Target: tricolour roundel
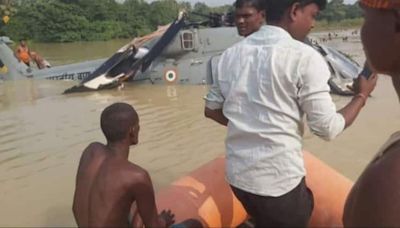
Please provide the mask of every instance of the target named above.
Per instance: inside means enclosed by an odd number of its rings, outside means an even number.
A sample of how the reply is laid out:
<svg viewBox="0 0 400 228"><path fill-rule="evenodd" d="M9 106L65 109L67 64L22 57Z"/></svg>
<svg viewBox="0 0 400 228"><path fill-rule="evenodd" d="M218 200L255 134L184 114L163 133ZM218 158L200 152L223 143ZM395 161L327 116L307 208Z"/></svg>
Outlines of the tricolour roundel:
<svg viewBox="0 0 400 228"><path fill-rule="evenodd" d="M172 83L176 82L178 78L178 74L176 69L167 69L164 74L164 78L166 82L171 83Z"/></svg>

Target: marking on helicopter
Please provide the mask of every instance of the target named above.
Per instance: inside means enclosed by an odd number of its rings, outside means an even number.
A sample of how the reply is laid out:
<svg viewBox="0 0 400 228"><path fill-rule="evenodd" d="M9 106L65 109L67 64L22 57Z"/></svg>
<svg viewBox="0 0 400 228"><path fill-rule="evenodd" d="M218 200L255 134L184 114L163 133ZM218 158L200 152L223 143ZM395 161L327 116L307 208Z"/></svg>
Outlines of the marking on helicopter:
<svg viewBox="0 0 400 228"><path fill-rule="evenodd" d="M177 69L173 68L174 69L169 69L165 70L164 76L164 80L169 83L175 83L178 78L178 76Z"/></svg>
<svg viewBox="0 0 400 228"><path fill-rule="evenodd" d="M89 76L91 72L80 72L78 73L72 73L70 74L66 73L59 75L58 75L47 77L47 79L52 80L82 80L88 76Z"/></svg>

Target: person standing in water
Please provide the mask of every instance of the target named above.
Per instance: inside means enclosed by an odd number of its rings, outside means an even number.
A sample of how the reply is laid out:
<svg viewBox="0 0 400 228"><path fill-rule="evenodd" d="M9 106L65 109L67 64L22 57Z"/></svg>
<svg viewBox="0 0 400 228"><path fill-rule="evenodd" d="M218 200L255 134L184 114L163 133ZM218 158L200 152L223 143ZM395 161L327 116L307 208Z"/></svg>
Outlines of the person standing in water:
<svg viewBox="0 0 400 228"><path fill-rule="evenodd" d="M79 227L125 227L132 226L130 212L134 202L145 227L168 227L174 223L174 215L169 211L164 211L158 215L152 182L147 171L141 167L128 161L128 157L131 145L137 145L139 141L139 132L140 128L138 115L131 105L124 103L116 103L106 108L101 115L101 128L107 140L107 145L99 143L92 143L85 149L81 157L76 179L76 186L73 205L73 212L77 223Z"/></svg>

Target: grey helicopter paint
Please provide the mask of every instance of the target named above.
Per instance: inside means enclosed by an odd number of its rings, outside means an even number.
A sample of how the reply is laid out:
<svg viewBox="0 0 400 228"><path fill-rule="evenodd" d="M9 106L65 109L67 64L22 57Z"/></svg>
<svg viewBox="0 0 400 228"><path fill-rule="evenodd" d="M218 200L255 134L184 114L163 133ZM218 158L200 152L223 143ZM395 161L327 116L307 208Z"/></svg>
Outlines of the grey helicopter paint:
<svg viewBox="0 0 400 228"><path fill-rule="evenodd" d="M0 74L5 80L31 77L35 79L66 80L72 80L81 81L78 85L65 91L72 92L89 91L116 87L124 81L137 83L141 82L157 84L213 84L213 73L218 63L218 58L224 50L243 39L238 35L235 27L203 27L193 23L187 23L181 15L169 27L164 34L147 42L137 50L129 44L119 49L110 59L102 59L60 66L39 70L33 70L17 60L10 48L6 44L11 42L6 37L0 38L0 58L8 68L8 73ZM349 95L353 94L347 87L360 72L360 67L353 61L334 49L326 46L312 44L314 48L322 54L330 67L332 76L329 82L333 93L344 95Z"/></svg>
<svg viewBox="0 0 400 228"><path fill-rule="evenodd" d="M101 59L66 65L58 66L50 68L41 69L41 70L32 68L18 61L13 52L7 45L14 43L7 37L0 37L0 58L3 63L7 68L7 73L0 73L0 77L4 80L18 79L29 78L41 79L58 80L82 80L86 77L98 67L106 59Z"/></svg>

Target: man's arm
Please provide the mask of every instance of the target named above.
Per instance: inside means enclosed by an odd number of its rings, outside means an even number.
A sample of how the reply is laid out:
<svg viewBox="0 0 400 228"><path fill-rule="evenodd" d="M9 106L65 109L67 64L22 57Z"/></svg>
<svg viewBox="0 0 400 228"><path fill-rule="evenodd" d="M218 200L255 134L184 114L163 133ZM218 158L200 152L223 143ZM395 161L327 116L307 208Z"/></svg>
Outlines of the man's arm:
<svg viewBox="0 0 400 228"><path fill-rule="evenodd" d="M372 72L367 62L366 62L362 71L351 87L349 87L352 91L356 93L356 94L353 98L349 104L339 111L344 117L346 121L346 125L345 128L349 127L354 121L361 109L365 104L370 94L375 87L377 79L377 75Z"/></svg>
<svg viewBox="0 0 400 228"><path fill-rule="evenodd" d="M299 102L302 109L307 114L307 121L310 128L313 133L327 140L332 140L346 128L351 125L364 105L367 98L374 88L376 83L376 77L372 77L368 80L364 78L360 77L360 93L353 98L351 102L338 112L336 111L336 107L332 100L327 82L330 76L330 71L324 59L317 53L311 56L301 76L301 85L299 89Z"/></svg>
<svg viewBox="0 0 400 228"><path fill-rule="evenodd" d="M146 228L147 227L168 227L174 223L173 219L173 215L169 212L164 212L159 215L157 209L155 201L154 191L152 183L149 175L145 170L139 174L135 174L135 183L132 187L132 191L134 192L134 197L136 200L138 210L141 217Z"/></svg>
<svg viewBox="0 0 400 228"><path fill-rule="evenodd" d="M222 108L223 108L223 103L225 102L225 98L222 94L218 77L219 68L222 63L224 54L223 55L219 60L217 67L213 67L212 72L213 83L210 88L208 93L204 98L206 102L205 103L205 108L204 113L205 117L209 118L213 120L222 125L227 126L228 122L228 119L224 116Z"/></svg>
<svg viewBox="0 0 400 228"><path fill-rule="evenodd" d="M227 126L228 122L229 122L227 118L224 115L222 109L218 109L214 110L211 109L206 107L205 110L205 117L209 118L221 124L222 125Z"/></svg>
<svg viewBox="0 0 400 228"><path fill-rule="evenodd" d="M345 120L345 128L349 127L354 121L365 104L370 94L374 89L375 88L378 77L376 74L374 74L368 79L361 75L358 77L359 91L357 95L353 97L353 99L343 108L338 112L342 114Z"/></svg>

